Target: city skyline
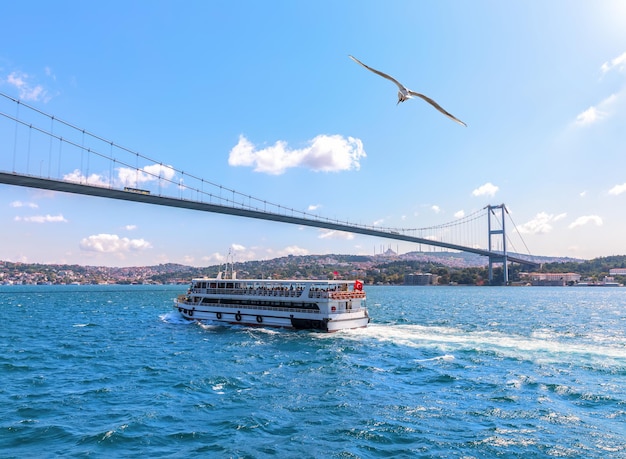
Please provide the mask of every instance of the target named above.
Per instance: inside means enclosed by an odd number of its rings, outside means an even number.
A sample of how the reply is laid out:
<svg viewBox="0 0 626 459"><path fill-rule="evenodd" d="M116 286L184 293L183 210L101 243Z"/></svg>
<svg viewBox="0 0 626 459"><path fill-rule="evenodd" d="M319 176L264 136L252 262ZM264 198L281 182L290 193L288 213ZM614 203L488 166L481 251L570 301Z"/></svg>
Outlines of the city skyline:
<svg viewBox="0 0 626 459"><path fill-rule="evenodd" d="M31 12L18 5L6 5L7 24L0 32L0 40L11 45L0 51L0 92L156 160L136 162L142 174L120 167L111 172L77 160L59 166L60 176L89 180L118 179L120 186L156 186L149 174L181 180L171 169L187 171L236 191L304 212L380 227L423 228L462 218L490 204L505 203L532 254L586 259L626 253L620 229L626 224L626 158L624 154L626 110L626 7L617 1L495 4L491 2L422 4L402 0L391 5L365 2L260 5L244 2L228 3L111 2L104 5L36 2ZM202 266L222 262L230 249L241 261L321 253L370 254L386 244L402 253L419 250L414 244L317 229L0 185L1 259L16 262L131 266L175 263ZM390 74L411 88L434 99L469 126L461 127L419 99L396 105L394 84L358 67L349 55ZM0 170L14 170L14 125L3 124ZM29 164L31 174L51 167L43 158Z"/></svg>

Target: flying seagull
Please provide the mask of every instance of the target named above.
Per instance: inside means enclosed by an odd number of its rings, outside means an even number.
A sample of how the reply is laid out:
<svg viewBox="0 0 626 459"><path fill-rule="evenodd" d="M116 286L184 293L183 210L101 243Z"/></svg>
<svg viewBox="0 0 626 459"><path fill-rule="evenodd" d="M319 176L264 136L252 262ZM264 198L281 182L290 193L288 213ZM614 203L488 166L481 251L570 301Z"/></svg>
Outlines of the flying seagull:
<svg viewBox="0 0 626 459"><path fill-rule="evenodd" d="M397 85L399 89L398 94L398 104L412 98L415 96L421 98L430 104L439 111L454 121L466 127L466 123L458 119L444 109L436 102L432 99L424 95L411 90L407 88L398 81L389 75L368 66L349 54L350 58L365 68L378 75L391 81Z"/></svg>

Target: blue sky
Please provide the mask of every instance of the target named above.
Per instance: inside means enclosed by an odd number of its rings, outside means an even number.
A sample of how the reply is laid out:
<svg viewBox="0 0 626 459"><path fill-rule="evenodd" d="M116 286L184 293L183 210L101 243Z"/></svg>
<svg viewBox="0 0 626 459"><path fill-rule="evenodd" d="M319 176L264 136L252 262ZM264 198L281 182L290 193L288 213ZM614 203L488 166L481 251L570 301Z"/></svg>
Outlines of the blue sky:
<svg viewBox="0 0 626 459"><path fill-rule="evenodd" d="M174 168L263 200L341 220L398 228L423 228L455 220L491 204L505 203L532 254L587 258L626 253L623 230L626 226L626 7L623 1L454 1L176 2L172 1L48 2L11 2L3 5L3 25L0 32L0 92L158 162L135 161L138 168L166 175ZM385 245L401 252L417 250L416 245L294 226L0 185L0 260L126 266L172 262L203 266L221 261L231 247L240 261L286 255L336 253L372 254ZM26 160L14 144L15 124L1 119L0 170L36 173L54 168L54 175L122 179L123 173L93 159L79 158L53 166L47 163L51 147L43 145ZM408 87L429 96L469 126L461 127L418 98L397 105L396 86L349 60L349 55L394 76ZM128 185L156 186L130 176ZM14 116L15 106L1 105Z"/></svg>

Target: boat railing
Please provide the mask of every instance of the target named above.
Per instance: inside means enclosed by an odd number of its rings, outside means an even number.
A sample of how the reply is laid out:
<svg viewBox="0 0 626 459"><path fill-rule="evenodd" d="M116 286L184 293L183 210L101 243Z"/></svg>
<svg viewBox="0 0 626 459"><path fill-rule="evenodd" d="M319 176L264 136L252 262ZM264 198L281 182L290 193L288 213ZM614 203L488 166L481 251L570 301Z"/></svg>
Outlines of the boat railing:
<svg viewBox="0 0 626 459"><path fill-rule="evenodd" d="M320 314L320 310L316 309L289 308L279 307L273 307L252 305L248 305L244 306L240 305L232 305L232 309L246 309L272 311L295 312L313 314ZM219 305L224 306L231 307L230 305Z"/></svg>
<svg viewBox="0 0 626 459"><path fill-rule="evenodd" d="M235 295L258 296L290 297L297 298L302 295L303 290L299 289L275 289L253 288L236 289L234 288L193 288L190 292L197 294L224 295Z"/></svg>
<svg viewBox="0 0 626 459"><path fill-rule="evenodd" d="M227 308L235 310L258 310L269 311L294 312L310 314L318 314L322 313L319 309L305 308L278 307L257 305L246 305L236 304L220 303L222 304L213 305L220 308ZM185 295L179 295L178 302L182 304L186 304L190 306L201 306L197 304L189 303Z"/></svg>
<svg viewBox="0 0 626 459"><path fill-rule="evenodd" d="M353 291L349 292L328 292L331 294L329 295L331 299L361 299L366 297L366 296L365 292Z"/></svg>
<svg viewBox="0 0 626 459"><path fill-rule="evenodd" d="M319 314L322 312L319 309L305 308L281 307L277 306L253 305L231 304L225 303L221 303L215 306L223 308L256 310L273 311L283 311L304 313L311 314ZM332 308L332 313L359 313L363 310L367 309L365 305L360 303L356 303L348 307L339 306L337 310L334 305ZM202 303L193 303L188 295L177 295L177 303L185 304L191 306L199 305ZM326 292L321 291L312 293L321 295L325 293L327 298L329 294L335 294L340 292ZM365 296L364 292L351 292L361 294ZM316 296L316 298L323 298L323 296Z"/></svg>
<svg viewBox="0 0 626 459"><path fill-rule="evenodd" d="M309 293L309 298L338 299L343 299L347 300L352 299L362 299L366 297L365 292L351 291L337 291L315 290L311 290Z"/></svg>

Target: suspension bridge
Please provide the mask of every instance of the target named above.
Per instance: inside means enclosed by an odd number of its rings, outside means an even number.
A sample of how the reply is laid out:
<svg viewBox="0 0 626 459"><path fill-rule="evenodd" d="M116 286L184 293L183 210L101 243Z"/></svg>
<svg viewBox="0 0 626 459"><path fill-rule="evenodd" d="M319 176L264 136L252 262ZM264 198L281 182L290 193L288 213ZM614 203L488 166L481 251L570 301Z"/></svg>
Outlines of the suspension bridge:
<svg viewBox="0 0 626 459"><path fill-rule="evenodd" d="M183 171L117 144L55 117L8 95L0 93L0 137L5 140L0 144L0 183L11 185L49 190L237 216L359 234L407 242L454 251L474 253L488 258L489 280L493 282L493 265L498 264L502 266L504 284L508 283L508 262L532 266L538 264L527 258L509 252L508 247L512 242L506 231L507 216L515 229L505 204L489 205L471 214L445 224L423 228L399 228L360 224L328 218L308 211L301 211L246 194Z"/></svg>

